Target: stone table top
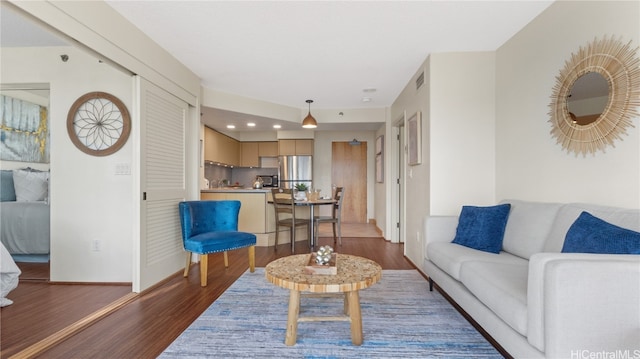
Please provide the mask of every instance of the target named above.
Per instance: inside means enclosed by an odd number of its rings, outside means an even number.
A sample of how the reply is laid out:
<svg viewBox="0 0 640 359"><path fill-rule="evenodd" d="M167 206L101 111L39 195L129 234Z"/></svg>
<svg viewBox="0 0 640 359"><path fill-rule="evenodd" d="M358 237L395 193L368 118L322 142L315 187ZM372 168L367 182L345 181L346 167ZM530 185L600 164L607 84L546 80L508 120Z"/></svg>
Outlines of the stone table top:
<svg viewBox="0 0 640 359"><path fill-rule="evenodd" d="M265 269L266 279L271 283L287 289L320 293L335 293L355 291L369 287L379 281L382 275L382 270L379 264L366 258L338 253L336 259L337 275L305 274L304 269L308 262L311 254L292 255L275 260L268 264Z"/></svg>

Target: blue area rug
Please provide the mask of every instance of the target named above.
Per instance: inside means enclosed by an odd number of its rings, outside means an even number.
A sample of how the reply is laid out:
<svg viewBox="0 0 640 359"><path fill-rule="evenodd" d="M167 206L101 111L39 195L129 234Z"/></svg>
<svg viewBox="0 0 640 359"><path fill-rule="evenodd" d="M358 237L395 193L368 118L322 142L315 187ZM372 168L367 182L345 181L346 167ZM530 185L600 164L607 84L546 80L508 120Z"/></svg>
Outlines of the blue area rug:
<svg viewBox="0 0 640 359"><path fill-rule="evenodd" d="M364 342L360 347L351 344L349 322L304 322L298 324L297 344L289 347L284 344L287 316L289 291L268 283L264 274L264 268L256 268L255 273L246 272L163 352L160 358L379 358L503 358L437 291L429 292L427 282L416 270L383 270L382 281L360 292ZM343 310L343 297L327 298L308 298L302 297L300 315L340 315Z"/></svg>

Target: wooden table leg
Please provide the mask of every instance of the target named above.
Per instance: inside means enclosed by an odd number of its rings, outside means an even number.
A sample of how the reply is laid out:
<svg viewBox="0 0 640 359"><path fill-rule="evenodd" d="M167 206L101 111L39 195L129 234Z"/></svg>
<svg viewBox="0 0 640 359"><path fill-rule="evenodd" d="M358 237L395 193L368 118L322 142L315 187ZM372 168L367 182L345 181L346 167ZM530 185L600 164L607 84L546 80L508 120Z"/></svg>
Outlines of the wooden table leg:
<svg viewBox="0 0 640 359"><path fill-rule="evenodd" d="M363 341L362 325L361 310L359 299L359 293L357 289L348 293L349 314L351 321L351 331L352 343L355 345L361 345Z"/></svg>
<svg viewBox="0 0 640 359"><path fill-rule="evenodd" d="M288 311L287 329L286 330L285 345L290 346L295 345L297 338L297 329L299 312L300 304L300 291L294 290L290 290L289 306Z"/></svg>

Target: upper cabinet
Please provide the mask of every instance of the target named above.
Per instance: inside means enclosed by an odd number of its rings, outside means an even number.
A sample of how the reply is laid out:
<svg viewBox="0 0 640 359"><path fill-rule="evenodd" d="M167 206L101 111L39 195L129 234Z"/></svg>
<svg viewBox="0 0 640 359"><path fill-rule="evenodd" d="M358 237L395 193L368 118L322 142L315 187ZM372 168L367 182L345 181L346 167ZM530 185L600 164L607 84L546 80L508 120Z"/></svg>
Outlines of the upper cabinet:
<svg viewBox="0 0 640 359"><path fill-rule="evenodd" d="M279 155L313 155L313 151L314 143L312 139L287 139L285 140L279 140Z"/></svg>
<svg viewBox="0 0 640 359"><path fill-rule="evenodd" d="M259 142L241 142L240 146L241 150L241 161L240 166L245 167L258 167L260 163L259 162Z"/></svg>
<svg viewBox="0 0 640 359"><path fill-rule="evenodd" d="M241 154L240 154L242 167L260 167L260 157L278 157L278 141L269 141L267 142L240 142Z"/></svg>
<svg viewBox="0 0 640 359"><path fill-rule="evenodd" d="M259 157L276 157L279 155L278 150L278 142L276 141L270 141L268 142L258 142L258 153Z"/></svg>
<svg viewBox="0 0 640 359"><path fill-rule="evenodd" d="M211 162L234 166L240 166L240 142L205 126L205 139L204 148L205 146L204 155L205 161L209 161Z"/></svg>

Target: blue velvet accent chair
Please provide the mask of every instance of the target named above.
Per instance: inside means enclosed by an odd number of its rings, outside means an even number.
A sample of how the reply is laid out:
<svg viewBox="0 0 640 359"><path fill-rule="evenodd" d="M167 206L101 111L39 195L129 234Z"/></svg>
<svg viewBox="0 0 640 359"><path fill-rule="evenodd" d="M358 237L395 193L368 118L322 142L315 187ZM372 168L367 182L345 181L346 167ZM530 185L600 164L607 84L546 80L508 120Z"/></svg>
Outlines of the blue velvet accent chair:
<svg viewBox="0 0 640 359"><path fill-rule="evenodd" d="M255 252L256 238L255 234L238 231L238 219L241 203L236 200L222 200L220 201L184 201L179 203L179 210L184 248L187 252L187 256L184 277L188 277L191 261L191 254L196 253L200 255L200 266L201 286L205 287L207 283L207 266L209 253L224 252L224 265L228 268L228 258L227 251L241 248L248 247L250 272L255 272Z"/></svg>

